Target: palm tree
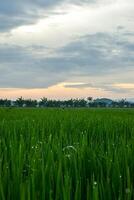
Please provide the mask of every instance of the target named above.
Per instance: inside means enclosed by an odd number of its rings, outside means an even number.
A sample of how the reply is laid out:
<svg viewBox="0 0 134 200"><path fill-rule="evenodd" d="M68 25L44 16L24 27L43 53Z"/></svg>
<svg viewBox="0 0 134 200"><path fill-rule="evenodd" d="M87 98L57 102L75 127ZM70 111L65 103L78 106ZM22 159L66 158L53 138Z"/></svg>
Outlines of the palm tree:
<svg viewBox="0 0 134 200"><path fill-rule="evenodd" d="M48 102L47 98L45 97L44 97L40 99L42 100L39 102L40 107L41 106L46 107Z"/></svg>
<svg viewBox="0 0 134 200"><path fill-rule="evenodd" d="M16 105L20 107L23 107L25 101L22 97L22 96L16 100Z"/></svg>

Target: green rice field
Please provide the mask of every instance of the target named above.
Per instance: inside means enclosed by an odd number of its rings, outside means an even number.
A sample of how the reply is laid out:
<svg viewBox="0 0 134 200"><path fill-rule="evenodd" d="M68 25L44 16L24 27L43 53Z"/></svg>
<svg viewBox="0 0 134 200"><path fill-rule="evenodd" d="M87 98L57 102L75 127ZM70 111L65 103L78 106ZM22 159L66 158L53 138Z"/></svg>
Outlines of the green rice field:
<svg viewBox="0 0 134 200"><path fill-rule="evenodd" d="M0 200L87 200L129 200L134 199L134 109L45 109L33 109L1 108L0 111Z"/></svg>

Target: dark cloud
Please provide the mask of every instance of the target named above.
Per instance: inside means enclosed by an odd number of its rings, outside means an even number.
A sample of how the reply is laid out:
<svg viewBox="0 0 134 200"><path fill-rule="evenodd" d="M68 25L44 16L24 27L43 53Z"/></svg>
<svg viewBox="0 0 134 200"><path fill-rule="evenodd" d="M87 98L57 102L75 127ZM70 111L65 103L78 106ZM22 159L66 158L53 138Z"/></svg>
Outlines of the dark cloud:
<svg viewBox="0 0 134 200"><path fill-rule="evenodd" d="M9 30L18 26L35 23L38 18L42 16L41 15L40 12L38 12L41 6L38 2L38 6L36 8L37 1L30 1L22 0L24 1L16 0L12 1L8 0L4 1L1 1L0 4L0 30L1 32L5 32Z"/></svg>
<svg viewBox="0 0 134 200"><path fill-rule="evenodd" d="M12 0L8 0L4 1L1 1L0 4L0 32L5 32L10 30L13 28L23 25L31 24L36 22L39 18L47 16L46 17L53 14L58 14L58 13L53 11L53 7L55 7L61 4L65 3L76 4L93 3L97 1L98 0L82 0L84 1L78 0L73 0L75 1L67 0L16 0L10 1Z"/></svg>
<svg viewBox="0 0 134 200"><path fill-rule="evenodd" d="M105 86L107 87L103 86L102 88L106 91L111 91L118 94L124 94L133 93L134 91L134 89L126 88L122 88L115 86L111 86L113 85L109 86Z"/></svg>
<svg viewBox="0 0 134 200"><path fill-rule="evenodd" d="M84 37L79 40L74 42L63 48L59 51L65 56L66 59L70 60L70 63L73 63L81 68L86 69L86 74L87 72L92 75L99 74L103 74L108 73L119 70L126 70L132 67L134 63L133 51L134 51L132 43L127 41L124 41L121 35L101 33L99 33L92 35L88 35Z"/></svg>
<svg viewBox="0 0 134 200"><path fill-rule="evenodd" d="M44 46L35 46L25 47L13 45L11 46L7 44L4 44L0 46L0 88L4 88L2 87L9 88L11 87L16 88L46 88L55 84L61 82L65 80L66 72L66 70L62 70L60 59L56 58L52 58L58 65L52 65L51 59L45 58L45 52L49 51L49 49ZM38 53L43 50L44 52L44 56L39 57ZM66 64L65 69L67 66Z"/></svg>
<svg viewBox="0 0 134 200"><path fill-rule="evenodd" d="M94 87L93 84L89 83L85 83L79 84L81 83L76 83L74 84L65 84L64 87L67 88L85 88Z"/></svg>
<svg viewBox="0 0 134 200"><path fill-rule="evenodd" d="M106 84L104 83L107 76L111 77L111 81L116 74L116 80L121 83L125 82L129 82L133 83L133 78L132 74L134 73L133 65L134 65L133 51L133 47L131 43L126 41L120 36L109 34L101 33L92 35L88 35L84 37L79 38L78 40L67 45L66 46L52 52L52 50L42 45L38 45L23 47L21 46L4 44L0 46L0 88L11 88L9 87L17 88L45 88L57 84L61 82L65 82L70 79L77 79L79 83L80 81L76 78L81 76L84 81L84 77L92 77L92 84L78 85L71 85L68 87L86 87L90 86L95 87L100 87L107 90L117 91L117 88L112 87L112 82ZM127 71L127 77L122 77L122 72ZM102 83L97 81L97 77L101 77Z"/></svg>

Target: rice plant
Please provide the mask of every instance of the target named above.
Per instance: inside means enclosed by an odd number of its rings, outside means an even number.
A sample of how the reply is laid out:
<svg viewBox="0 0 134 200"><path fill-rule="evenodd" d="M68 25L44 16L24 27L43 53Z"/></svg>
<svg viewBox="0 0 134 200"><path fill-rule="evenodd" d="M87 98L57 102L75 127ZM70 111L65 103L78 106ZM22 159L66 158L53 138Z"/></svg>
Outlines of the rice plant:
<svg viewBox="0 0 134 200"><path fill-rule="evenodd" d="M129 200L134 199L134 113L134 109L46 109L0 109L0 199L3 200L32 200L100 200Z"/></svg>

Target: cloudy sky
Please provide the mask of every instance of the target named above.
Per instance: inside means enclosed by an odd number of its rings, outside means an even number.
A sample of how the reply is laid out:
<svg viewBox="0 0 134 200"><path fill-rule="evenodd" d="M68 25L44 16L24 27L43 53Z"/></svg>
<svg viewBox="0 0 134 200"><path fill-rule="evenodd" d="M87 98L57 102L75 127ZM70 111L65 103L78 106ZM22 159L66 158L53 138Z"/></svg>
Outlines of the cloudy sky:
<svg viewBox="0 0 134 200"><path fill-rule="evenodd" d="M134 97L134 0L22 0L0 0L0 98L16 98L20 96L26 97L39 98L43 96L50 98L60 98L83 97L91 96L95 97L130 98Z"/></svg>

